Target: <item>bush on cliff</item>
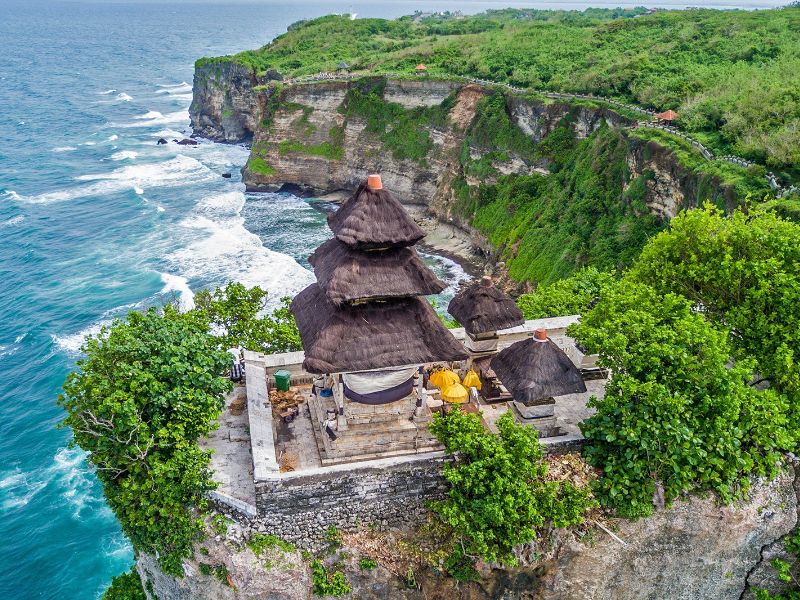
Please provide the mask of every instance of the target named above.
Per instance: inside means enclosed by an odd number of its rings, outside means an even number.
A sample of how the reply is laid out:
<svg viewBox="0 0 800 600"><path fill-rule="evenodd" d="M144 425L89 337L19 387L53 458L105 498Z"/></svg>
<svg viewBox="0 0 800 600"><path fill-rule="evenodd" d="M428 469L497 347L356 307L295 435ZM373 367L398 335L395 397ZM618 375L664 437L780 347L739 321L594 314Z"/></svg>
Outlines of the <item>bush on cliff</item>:
<svg viewBox="0 0 800 600"><path fill-rule="evenodd" d="M448 567L464 572L463 559L481 559L512 565L516 563L512 548L536 538L537 530L545 526L564 527L581 522L585 512L592 503L588 490L578 488L567 482L546 480L547 467L535 429L515 424L510 412L497 421L499 436L485 430L478 416L455 409L445 416L436 415L430 429L454 458L453 462L445 465L443 473L450 486L446 499L432 503L432 508L451 529L456 540Z"/></svg>
<svg viewBox="0 0 800 600"><path fill-rule="evenodd" d="M206 506L205 493L215 487L209 468L210 453L199 448L196 442L212 430L223 406L223 395L231 385L222 375L229 363L229 354L219 348L218 340L209 334L209 322L200 311L181 313L171 305L160 311L152 308L143 313L131 312L125 321L118 320L95 336L89 337L82 349L87 356L77 362L77 370L69 375L58 402L68 413L62 424L73 429L74 443L89 452L88 458L102 483L107 501L136 549L156 555L166 573L183 575L181 559L191 555L194 542L201 537L203 525L198 513Z"/></svg>
<svg viewBox="0 0 800 600"><path fill-rule="evenodd" d="M147 600L140 578L136 570L133 566L128 572L113 577L110 587L103 593L102 600Z"/></svg>
<svg viewBox="0 0 800 600"><path fill-rule="evenodd" d="M602 288L615 282L613 274L599 271L593 267L587 267L567 278L548 285L540 285L533 293L520 295L517 300L517 304L526 319L534 319L581 314L587 310L599 297Z"/></svg>
<svg viewBox="0 0 800 600"><path fill-rule="evenodd" d="M299 333L293 316L289 310L290 297L282 298L280 306L266 316L262 316L266 309L268 292L257 286L249 288L238 282L230 282L225 286L214 291L204 290L198 292L195 297L196 310L209 320L225 347L240 346L246 349L260 352L273 353L297 351L302 349Z"/></svg>
<svg viewBox="0 0 800 600"><path fill-rule="evenodd" d="M733 355L737 360L755 358L758 378L786 397L791 409L790 415L795 430L800 430L800 224L786 220L771 211L758 208L747 213L739 210L729 217L709 205L702 210L688 211L673 219L668 230L655 237L645 248L631 274L633 278L652 286L661 294L671 292L682 294L695 306L702 309L703 315L718 326L730 330Z"/></svg>
<svg viewBox="0 0 800 600"><path fill-rule="evenodd" d="M692 310L692 302L677 294L659 292L643 284L624 279L619 284L603 289L597 306L583 315L581 322L568 331L591 352L599 353L599 363L613 372L603 399L592 398L588 405L598 411L579 425L588 442L584 453L589 463L603 471L593 490L601 503L628 517L647 516L660 501L668 504L686 492L714 490L725 503L742 496L748 488L751 476L775 476L782 451L789 447L785 398L774 390L760 391L750 385L756 361L743 357L731 365L733 343L729 332L707 321L701 313Z"/></svg>

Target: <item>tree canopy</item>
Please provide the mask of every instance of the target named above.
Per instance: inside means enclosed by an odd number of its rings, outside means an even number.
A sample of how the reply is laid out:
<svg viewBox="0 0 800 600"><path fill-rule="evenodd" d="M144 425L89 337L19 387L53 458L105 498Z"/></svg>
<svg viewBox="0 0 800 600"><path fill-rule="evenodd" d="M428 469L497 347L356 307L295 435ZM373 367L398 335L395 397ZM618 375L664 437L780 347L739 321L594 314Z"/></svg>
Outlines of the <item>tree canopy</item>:
<svg viewBox="0 0 800 600"><path fill-rule="evenodd" d="M579 523L591 502L588 490L577 488L568 482L546 481L547 468L536 431L530 427L518 425L508 413L498 420L499 436L486 432L478 416L455 409L445 416L435 415L430 428L455 461L444 466L443 473L450 486L446 499L432 503L433 510L451 527L457 540L456 556L479 557L491 562L500 562L511 565L516 563L513 553L514 546L535 539L538 529L550 523L557 528Z"/></svg>
<svg viewBox="0 0 800 600"><path fill-rule="evenodd" d="M62 424L71 427L77 445L89 452L88 459L95 468L108 502L135 548L158 555L165 572L182 575L181 558L191 554L194 542L202 532L202 523L197 512L205 507L205 493L214 487L209 468L210 453L198 447L197 440L212 430L223 406L223 395L230 387L230 382L222 376L229 361L228 355L210 333L208 320L198 311L182 313L169 304L162 311L152 308L143 313L130 312L125 321L118 320L95 336L88 338L83 348L86 357L78 361L77 370L68 376L58 403L68 412Z"/></svg>

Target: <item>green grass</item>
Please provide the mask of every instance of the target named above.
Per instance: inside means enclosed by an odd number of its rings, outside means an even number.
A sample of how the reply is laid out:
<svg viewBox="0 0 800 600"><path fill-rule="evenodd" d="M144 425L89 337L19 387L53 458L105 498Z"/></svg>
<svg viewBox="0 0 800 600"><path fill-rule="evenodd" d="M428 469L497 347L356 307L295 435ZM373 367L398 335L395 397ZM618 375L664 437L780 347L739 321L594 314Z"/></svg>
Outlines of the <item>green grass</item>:
<svg viewBox="0 0 800 600"><path fill-rule="evenodd" d="M248 162L247 167L251 173L267 176L272 176L277 173L276 169L269 164L264 159L257 156L251 156Z"/></svg>
<svg viewBox="0 0 800 600"><path fill-rule="evenodd" d="M276 536L257 533L252 535L247 544L250 549L258 556L260 556L269 550L274 548L278 548L284 552L288 553L295 552L297 548L292 544L281 539Z"/></svg>
<svg viewBox="0 0 800 600"><path fill-rule="evenodd" d="M319 156L333 160L341 160L343 157L343 147L340 145L334 145L329 142L323 142L319 144L303 144L299 142L288 140L284 140L279 143L279 151L281 155L296 153L311 156Z"/></svg>

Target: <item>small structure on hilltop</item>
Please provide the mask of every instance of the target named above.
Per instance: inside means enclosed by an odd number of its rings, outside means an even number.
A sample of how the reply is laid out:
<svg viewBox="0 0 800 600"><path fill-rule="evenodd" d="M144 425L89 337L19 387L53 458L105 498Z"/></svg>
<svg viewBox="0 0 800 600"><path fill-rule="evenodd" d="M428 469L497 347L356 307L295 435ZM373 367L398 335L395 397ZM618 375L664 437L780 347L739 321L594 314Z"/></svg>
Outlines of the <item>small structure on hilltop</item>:
<svg viewBox="0 0 800 600"><path fill-rule="evenodd" d="M425 64L421 63L415 67L415 74L418 76L423 76L427 75L427 67Z"/></svg>
<svg viewBox="0 0 800 600"><path fill-rule="evenodd" d="M471 354L470 366L478 375L481 386L481 394L487 402L493 403L511 400L512 396L494 372L489 363L491 358L498 349L498 331L524 325L524 316L513 300L500 290L493 286L490 277L484 276L479 283L470 285L460 290L448 305L448 311L465 329L465 346Z"/></svg>
<svg viewBox="0 0 800 600"><path fill-rule="evenodd" d="M349 72L351 68L349 64L343 61L337 64L337 72L344 74Z"/></svg>
<svg viewBox="0 0 800 600"><path fill-rule="evenodd" d="M658 120L666 122L671 122L677 120L679 115L674 111L670 109L670 110L655 114L654 117Z"/></svg>
<svg viewBox="0 0 800 600"><path fill-rule="evenodd" d="M338 210L327 218L335 237L321 245L310 258L318 281L301 291L291 304L305 352L304 369L317 376L309 406L318 435L318 445L324 464L433 447L435 443L426 426L431 417L423 389L422 365L440 361L461 361L469 355L445 327L424 295L441 292L446 286L423 264L412 246L425 236L396 199L382 187L380 176L372 174Z"/></svg>
<svg viewBox="0 0 800 600"><path fill-rule="evenodd" d="M497 350L498 330L524 325L524 318L522 312L511 298L492 285L491 277L484 276L479 283L470 285L460 291L449 303L448 312L464 327L466 334L465 347L472 352L492 352Z"/></svg>
<svg viewBox="0 0 800 600"><path fill-rule="evenodd" d="M533 425L545 435L556 426L555 417L555 397L570 394L586 392L586 386L580 371L562 349L550 340L545 329L536 329L533 337L514 343L498 353L491 361L491 367L513 396L512 406L518 420Z"/></svg>

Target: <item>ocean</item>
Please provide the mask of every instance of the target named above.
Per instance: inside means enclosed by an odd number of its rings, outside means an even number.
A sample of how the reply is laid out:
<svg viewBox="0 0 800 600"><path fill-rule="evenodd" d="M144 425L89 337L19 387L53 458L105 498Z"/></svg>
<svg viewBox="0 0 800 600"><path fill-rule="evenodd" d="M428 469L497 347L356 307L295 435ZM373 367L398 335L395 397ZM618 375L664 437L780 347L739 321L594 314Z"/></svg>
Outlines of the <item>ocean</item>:
<svg viewBox="0 0 800 600"><path fill-rule="evenodd" d="M55 427L64 415L55 403L62 382L79 357L83 337L129 311L175 298L189 308L195 291L234 280L267 288L273 301L296 292L313 280L306 257L328 236L324 215L313 202L288 195L245 193L238 174L249 153L245 147L202 142L198 147L156 146L158 138L179 139L190 134L188 115L194 59L203 56L228 54L262 45L296 20L337 12L355 12L362 16L397 16L419 10L462 10L471 12L507 6L509 2L315 2L175 1L104 2L3 0L0 6L0 490L0 600L36 598L85 599L100 597L112 577L129 569L134 556L80 450L69 448L70 431ZM467 276L458 265L440 256L425 258L452 287ZM583 8L584 2L526 2L515 6ZM776 6L779 2L714 3L745 8ZM643 4L679 7L683 3Z"/></svg>

